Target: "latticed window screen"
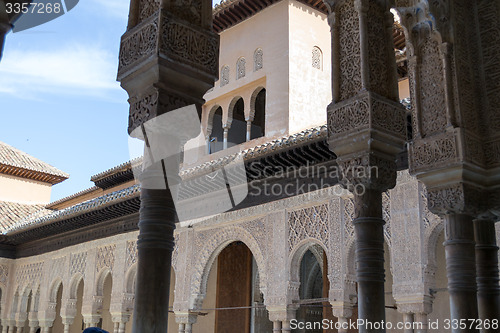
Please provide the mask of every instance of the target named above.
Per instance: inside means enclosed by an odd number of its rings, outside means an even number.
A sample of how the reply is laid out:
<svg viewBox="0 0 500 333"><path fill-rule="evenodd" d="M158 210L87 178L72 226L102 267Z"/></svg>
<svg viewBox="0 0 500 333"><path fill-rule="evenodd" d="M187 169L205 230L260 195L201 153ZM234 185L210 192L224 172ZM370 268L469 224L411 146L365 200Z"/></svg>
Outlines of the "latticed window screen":
<svg viewBox="0 0 500 333"><path fill-rule="evenodd" d="M238 59L237 64L237 79L239 79L245 77L246 73L246 62L245 58L241 57L243 58Z"/></svg>
<svg viewBox="0 0 500 333"><path fill-rule="evenodd" d="M257 71L263 68L263 50L260 48L258 48L254 53L254 71Z"/></svg>
<svg viewBox="0 0 500 333"><path fill-rule="evenodd" d="M317 47L314 47L312 51L312 67L321 70L322 68L322 54L321 50Z"/></svg>
<svg viewBox="0 0 500 333"><path fill-rule="evenodd" d="M229 66L225 65L227 66L223 66L221 70L220 81L220 86L222 87L228 84L229 82L230 69Z"/></svg>

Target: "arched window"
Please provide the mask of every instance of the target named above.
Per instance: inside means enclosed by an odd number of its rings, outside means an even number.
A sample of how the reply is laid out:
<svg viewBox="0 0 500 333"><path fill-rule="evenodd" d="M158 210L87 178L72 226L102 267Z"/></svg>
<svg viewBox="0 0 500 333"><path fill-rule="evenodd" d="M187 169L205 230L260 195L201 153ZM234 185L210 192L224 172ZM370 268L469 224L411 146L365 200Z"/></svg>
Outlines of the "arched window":
<svg viewBox="0 0 500 333"><path fill-rule="evenodd" d="M222 115L222 109L219 105L213 114L212 121L212 128L209 140L209 154L214 153L223 149L223 138Z"/></svg>
<svg viewBox="0 0 500 333"><path fill-rule="evenodd" d="M228 147L240 144L246 141L246 130L247 126L245 118L244 109L244 102L243 98L239 97L240 98L235 98L231 104L230 108L232 108L232 121L231 126L228 132Z"/></svg>
<svg viewBox="0 0 500 333"><path fill-rule="evenodd" d="M263 50L260 48L259 48L255 50L254 55L254 71L257 71L263 68Z"/></svg>
<svg viewBox="0 0 500 333"><path fill-rule="evenodd" d="M251 109L253 112L253 119L251 129L250 138L251 140L256 138L263 137L265 134L266 100L266 89L261 87L255 91L252 97L252 102Z"/></svg>
<svg viewBox="0 0 500 333"><path fill-rule="evenodd" d="M226 66L223 66L221 70L220 81L220 86L222 87L228 84L229 82L230 69L229 66L225 65Z"/></svg>
<svg viewBox="0 0 500 333"><path fill-rule="evenodd" d="M315 46L312 51L312 67L317 69L322 70L322 53L321 49Z"/></svg>
<svg viewBox="0 0 500 333"><path fill-rule="evenodd" d="M238 59L236 69L237 67L237 75L236 79L239 79L245 77L246 73L246 59L243 57L242 57Z"/></svg>

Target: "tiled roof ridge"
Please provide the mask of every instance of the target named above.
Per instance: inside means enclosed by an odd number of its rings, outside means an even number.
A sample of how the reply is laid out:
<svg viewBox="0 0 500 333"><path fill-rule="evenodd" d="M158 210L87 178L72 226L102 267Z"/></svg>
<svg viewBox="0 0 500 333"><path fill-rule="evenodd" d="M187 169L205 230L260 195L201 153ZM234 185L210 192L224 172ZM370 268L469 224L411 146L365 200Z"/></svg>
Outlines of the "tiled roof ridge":
<svg viewBox="0 0 500 333"><path fill-rule="evenodd" d="M68 179L70 175L45 162L31 155L4 142L0 141L0 164L11 166L17 168L41 173L59 177ZM15 154L15 156L11 156L11 154Z"/></svg>
<svg viewBox="0 0 500 333"><path fill-rule="evenodd" d="M128 199L138 195L140 192L140 186L137 184L127 188L104 195L97 198L91 199L73 206L56 211L47 215L30 219L29 217L22 219L3 231L3 234L15 233L21 231L48 224L56 221L65 219L111 205Z"/></svg>
<svg viewBox="0 0 500 333"><path fill-rule="evenodd" d="M103 179L119 172L128 170L129 169L141 163L142 163L142 157L138 157L133 159L116 166L92 176L91 181L95 182Z"/></svg>
<svg viewBox="0 0 500 333"><path fill-rule="evenodd" d="M57 200L53 202L51 202L45 206L46 208L51 209L51 207L78 197L92 192L96 190L100 189L100 188L96 186L92 186L92 187L85 189L70 195Z"/></svg>
<svg viewBox="0 0 500 333"><path fill-rule="evenodd" d="M327 136L327 125L325 124L317 127L310 128L294 134L281 137L257 146L243 150L240 152L224 156L212 161L208 161L200 165L181 171L180 176L184 179L193 177L214 171L215 168L219 168L228 164L240 155L245 160L256 158L276 150L295 146L304 143L328 137Z"/></svg>
<svg viewBox="0 0 500 333"><path fill-rule="evenodd" d="M215 5L213 9L213 15L215 15L227 8L228 8L237 3L241 1L242 0L222 0L220 3Z"/></svg>

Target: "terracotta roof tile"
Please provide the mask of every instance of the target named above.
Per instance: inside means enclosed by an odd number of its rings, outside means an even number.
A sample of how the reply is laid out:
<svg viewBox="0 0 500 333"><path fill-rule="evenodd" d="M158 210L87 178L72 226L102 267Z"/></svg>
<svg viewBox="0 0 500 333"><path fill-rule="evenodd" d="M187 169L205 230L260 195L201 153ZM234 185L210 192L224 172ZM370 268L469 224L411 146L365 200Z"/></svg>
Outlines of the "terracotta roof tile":
<svg viewBox="0 0 500 333"><path fill-rule="evenodd" d="M44 205L30 204L24 204L16 203L12 202L0 201L0 232L4 232L10 228L16 223L20 220L24 219L28 217L37 217L41 216L46 215L53 212L44 208Z"/></svg>
<svg viewBox="0 0 500 333"><path fill-rule="evenodd" d="M70 175L24 152L5 143L0 141L0 164L3 165L12 167L41 173L62 178L68 178Z"/></svg>

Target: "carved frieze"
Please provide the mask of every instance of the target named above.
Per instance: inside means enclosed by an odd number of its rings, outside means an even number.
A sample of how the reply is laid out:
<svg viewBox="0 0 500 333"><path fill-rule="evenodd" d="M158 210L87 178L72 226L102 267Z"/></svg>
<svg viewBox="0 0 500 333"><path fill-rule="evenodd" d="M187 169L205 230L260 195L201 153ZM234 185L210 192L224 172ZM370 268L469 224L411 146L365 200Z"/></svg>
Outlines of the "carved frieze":
<svg viewBox="0 0 500 333"><path fill-rule="evenodd" d="M310 238L316 239L326 246L328 243L329 225L328 220L329 215L328 210L328 204L321 204L323 205L296 210L289 212L288 224L289 228L289 238L288 242L290 251L294 248L296 244L305 239Z"/></svg>
<svg viewBox="0 0 500 333"><path fill-rule="evenodd" d="M121 42L119 55L119 59L118 78L133 65L147 59L156 53L158 37L158 16L154 16L135 27L123 35Z"/></svg>
<svg viewBox="0 0 500 333"><path fill-rule="evenodd" d="M82 253L72 254L70 256L70 276L72 276L77 272L83 275L84 275L85 271L87 255L87 252L80 252Z"/></svg>
<svg viewBox="0 0 500 333"><path fill-rule="evenodd" d="M115 260L115 254L114 252L116 248L115 244L111 245L101 247L97 249L96 266L97 272L100 272L102 269L107 268L111 270L113 270L113 268Z"/></svg>
<svg viewBox="0 0 500 333"><path fill-rule="evenodd" d="M172 16L164 14L162 18L160 31L161 35L159 50L162 55L177 62L200 70L215 78L218 72L219 38L217 34L185 24L173 18Z"/></svg>
<svg viewBox="0 0 500 333"><path fill-rule="evenodd" d="M441 167L448 166L459 161L459 154L457 146L457 138L455 132L446 132L441 135L426 139L417 140L410 144L409 154L410 170L411 174Z"/></svg>
<svg viewBox="0 0 500 333"><path fill-rule="evenodd" d="M433 214L441 215L451 213L460 213L467 214L474 216L486 210L487 199L484 192L479 188L469 184L461 183L456 183L452 185L434 188L428 188L428 203L429 209Z"/></svg>

